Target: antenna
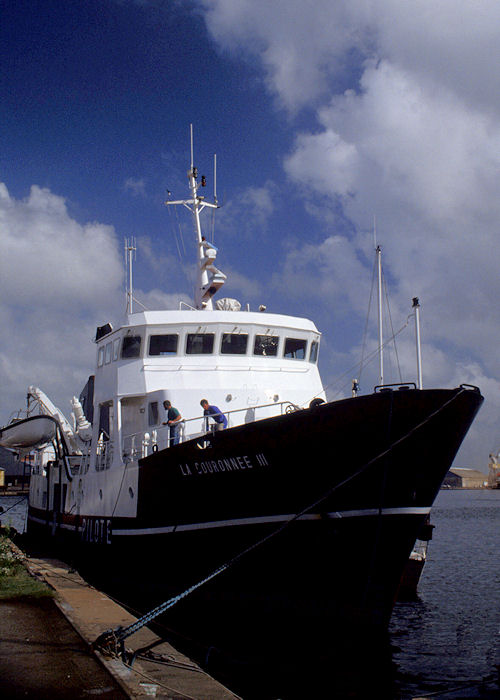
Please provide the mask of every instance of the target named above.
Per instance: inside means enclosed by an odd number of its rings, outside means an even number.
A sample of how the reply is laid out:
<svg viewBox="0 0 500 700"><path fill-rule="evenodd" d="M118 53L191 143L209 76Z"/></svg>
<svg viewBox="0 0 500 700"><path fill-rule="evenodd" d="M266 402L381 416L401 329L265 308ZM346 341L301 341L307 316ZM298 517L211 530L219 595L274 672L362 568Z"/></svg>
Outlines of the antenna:
<svg viewBox="0 0 500 700"><path fill-rule="evenodd" d="M136 259L135 253L136 253L136 237L131 237L130 239L126 238L125 241L125 256L127 271L126 309L126 314L132 314L133 312L133 259Z"/></svg>
<svg viewBox="0 0 500 700"><path fill-rule="evenodd" d="M214 201L217 205L216 183L216 173L217 167L216 169L217 161L217 157L215 153L214 155Z"/></svg>
<svg viewBox="0 0 500 700"><path fill-rule="evenodd" d="M193 132L193 124L190 124L190 138L191 156L190 167L191 171L193 170L194 162L194 153Z"/></svg>

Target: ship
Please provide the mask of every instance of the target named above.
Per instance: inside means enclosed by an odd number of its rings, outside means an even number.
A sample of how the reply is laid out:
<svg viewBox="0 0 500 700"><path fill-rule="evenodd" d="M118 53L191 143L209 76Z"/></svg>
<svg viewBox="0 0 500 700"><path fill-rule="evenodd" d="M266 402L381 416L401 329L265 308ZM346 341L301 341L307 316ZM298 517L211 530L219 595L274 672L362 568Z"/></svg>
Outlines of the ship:
<svg viewBox="0 0 500 700"><path fill-rule="evenodd" d="M213 202L201 194L207 182L194 165L192 141L188 176L189 195L185 200L167 199L166 205L188 207L193 218L197 273L194 301L172 310L136 310L130 272L125 317L115 329L110 322L97 327L95 336L96 368L81 393L73 398L71 423L38 386L29 387L26 417L0 433L10 448L37 454L30 481L27 529L33 541L56 544L63 556L88 572L133 588L140 600L154 603L178 596L180 601L168 611L169 628L210 648L222 649L240 658L256 649L271 654L296 648L306 638L308 649L361 630L387 629L404 569L444 478L483 401L479 388L465 384L452 388L425 388L414 382L376 386L372 392L329 401L317 367L322 334L310 319L241 306L234 298L216 298L227 278L216 265L217 247L202 234L203 210L218 208L214 177ZM134 243L125 242L130 268Z"/></svg>

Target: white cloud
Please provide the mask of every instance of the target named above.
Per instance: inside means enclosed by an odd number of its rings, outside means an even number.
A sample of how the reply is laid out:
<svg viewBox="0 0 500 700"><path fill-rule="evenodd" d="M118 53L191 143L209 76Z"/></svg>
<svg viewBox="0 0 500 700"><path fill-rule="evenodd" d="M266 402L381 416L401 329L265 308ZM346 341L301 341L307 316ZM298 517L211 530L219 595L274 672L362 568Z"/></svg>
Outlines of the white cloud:
<svg viewBox="0 0 500 700"><path fill-rule="evenodd" d="M146 197L146 184L144 178L138 178L128 177L124 184L124 189L131 192L135 196L139 196Z"/></svg>
<svg viewBox="0 0 500 700"><path fill-rule="evenodd" d="M152 289L146 293L139 291L135 292L133 297L137 298L139 303L134 304L134 311L139 311L145 309L149 310L180 309L180 302L192 306L193 300L188 295L182 294L174 294L166 293L158 289Z"/></svg>
<svg viewBox="0 0 500 700"><path fill-rule="evenodd" d="M232 200L225 202L217 214L215 232L223 231L241 239L247 238L258 239L267 233L269 222L275 210L274 200L278 191L275 183L268 181L262 186L250 187L237 193ZM210 223L205 228L210 230Z"/></svg>
<svg viewBox="0 0 500 700"><path fill-rule="evenodd" d="M341 236L329 236L320 245L306 244L294 247L287 253L282 270L274 278L274 285L284 294L292 298L309 297L320 301L335 300L335 306L340 306L340 299L351 308L360 313L366 311L370 282L355 251L346 238Z"/></svg>
<svg viewBox="0 0 500 700"><path fill-rule="evenodd" d="M94 222L82 225L70 216L64 199L47 189L33 186L28 197L19 201L11 196L4 184L0 182L0 326L3 330L0 348L0 425L5 424L14 412L25 407L25 392L29 385L39 386L68 417L70 410L70 398L81 391L88 377L95 369L96 347L93 341L97 327L110 320L116 328L125 312L124 267L122 248L113 227ZM141 303L148 309L177 309L181 300L191 305L192 301L186 294L167 294L156 288L145 293L134 285L134 312L142 309ZM181 278L183 272L174 256L154 256L149 238L145 236L138 240L138 254L149 272L161 270L169 277L175 273Z"/></svg>
<svg viewBox="0 0 500 700"><path fill-rule="evenodd" d="M410 3L397 0L319 0L310 3L299 0L275 0L271 4L266 0L198 0L205 10L207 26L213 37L223 48L239 52L244 50L262 62L270 90L278 96L282 104L293 110L310 104L339 86L358 58L374 56L388 60L432 82L446 86L454 92L486 107L498 109L500 75L492 67L492 59L497 50L500 7L496 0L485 0L457 4L455 0L443 0L437 4L422 0Z"/></svg>
<svg viewBox="0 0 500 700"><path fill-rule="evenodd" d="M239 51L243 49L261 60L266 70L268 87L278 98L283 105L292 110L316 100L327 91L329 78L342 69L344 52L367 41L364 31L359 32L359 26L365 13L361 3L354 3L354 9L348 3L317 0L313 3L260 0L200 0L200 4L206 8L206 23L215 40L225 48ZM352 19L351 14L356 14L356 23Z"/></svg>
<svg viewBox="0 0 500 700"><path fill-rule="evenodd" d="M224 271L227 275L228 279L224 287L219 294L217 298L227 296L231 297L231 294L235 293L243 308L250 300L258 302L262 302L262 291L261 287L255 280L244 275L234 269L225 267ZM236 290L234 293L232 290Z"/></svg>
<svg viewBox="0 0 500 700"><path fill-rule="evenodd" d="M115 233L112 227L97 223L79 224L69 216L64 199L45 189L33 186L28 197L23 200L16 200L10 196L5 185L0 183L0 229L1 233L0 280L3 301L10 306L36 306L43 315L46 308L56 308L63 312L82 308L89 309L99 308L103 298L113 292L123 276L122 267L117 257Z"/></svg>
<svg viewBox="0 0 500 700"><path fill-rule="evenodd" d="M369 64L363 78L363 92L334 98L319 114L325 129L318 134L300 135L296 142L296 149L286 162L289 177L321 194L337 195L342 200L345 212L360 231L368 227L371 218L376 214L380 235L388 252L389 270L396 283L392 289L408 300L415 294L422 296L440 322L430 327L435 336L472 349L487 328L481 321L500 323L499 309L492 303L498 294L500 258L496 243L500 207L495 191L500 165L500 124L466 107L450 94L430 94L392 66ZM361 237L350 242L355 248L364 243ZM335 174L343 174L339 187ZM470 319L471 326L464 325L464 319Z"/></svg>
<svg viewBox="0 0 500 700"><path fill-rule="evenodd" d="M305 205L327 224L335 220L334 208L339 206L354 232L344 236L330 230L322 243L299 245L288 251L278 288L293 278L297 289L314 300L325 299L360 314L361 279L369 279L369 265L373 220L376 216L379 243L383 244L384 260L396 318L405 318L412 296L421 297L428 379L445 386L466 381L484 385L491 407L483 410L474 433L475 465L485 469L488 453L496 439L497 402L490 399L498 389L499 370L496 349L500 342L500 250L497 244L500 203L497 192L500 169L500 76L494 65L500 20L500 4L494 0L458 4L454 1L402 3L398 0L318 0L314 3L254 0L202 0L210 33L223 49L251 53L252 59L260 61L270 90L292 114L303 108L314 120L301 118L301 130L284 164L288 177L310 196ZM402 353L409 363L410 349Z"/></svg>
<svg viewBox="0 0 500 700"><path fill-rule="evenodd" d="M101 317L106 308L112 314L123 310L123 268L113 227L95 223L79 224L69 215L64 199L45 189L33 186L28 197L22 201L11 197L5 185L0 183L0 320L3 330L0 349L1 423L5 422L12 411L23 407L26 387L31 384L39 385L67 413L71 396L82 388L95 363L95 347L92 342L96 326L109 319Z"/></svg>

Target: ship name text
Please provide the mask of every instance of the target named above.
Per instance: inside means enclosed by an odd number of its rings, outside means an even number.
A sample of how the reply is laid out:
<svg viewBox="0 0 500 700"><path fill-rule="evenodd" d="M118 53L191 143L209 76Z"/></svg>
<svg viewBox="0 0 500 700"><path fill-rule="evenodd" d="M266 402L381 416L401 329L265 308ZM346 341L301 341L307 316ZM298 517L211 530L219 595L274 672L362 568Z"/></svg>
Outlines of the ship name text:
<svg viewBox="0 0 500 700"><path fill-rule="evenodd" d="M111 544L111 538L112 532L111 523L111 519L107 518L90 517L82 518L82 522L80 528L80 537L83 542L102 544Z"/></svg>
<svg viewBox="0 0 500 700"><path fill-rule="evenodd" d="M256 467L269 467L269 461L263 453L258 453L252 456L244 455L226 458L179 464L179 468L182 476L200 476L217 473L247 470Z"/></svg>

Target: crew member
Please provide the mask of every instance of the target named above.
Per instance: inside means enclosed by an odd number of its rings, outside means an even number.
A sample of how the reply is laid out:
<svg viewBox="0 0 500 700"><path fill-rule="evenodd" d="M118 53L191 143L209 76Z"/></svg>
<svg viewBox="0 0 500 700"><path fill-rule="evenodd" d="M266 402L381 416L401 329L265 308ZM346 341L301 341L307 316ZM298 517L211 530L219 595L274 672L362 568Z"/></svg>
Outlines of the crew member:
<svg viewBox="0 0 500 700"><path fill-rule="evenodd" d="M166 400L162 403L167 414L167 420L162 423L169 426L169 447L178 444L180 439L180 422L182 421L182 417L179 411L173 406L169 400Z"/></svg>
<svg viewBox="0 0 500 700"><path fill-rule="evenodd" d="M224 430L227 426L227 419L220 409L217 406L209 404L208 400L203 399L199 402L204 411L204 415L211 417L214 421L214 431Z"/></svg>

